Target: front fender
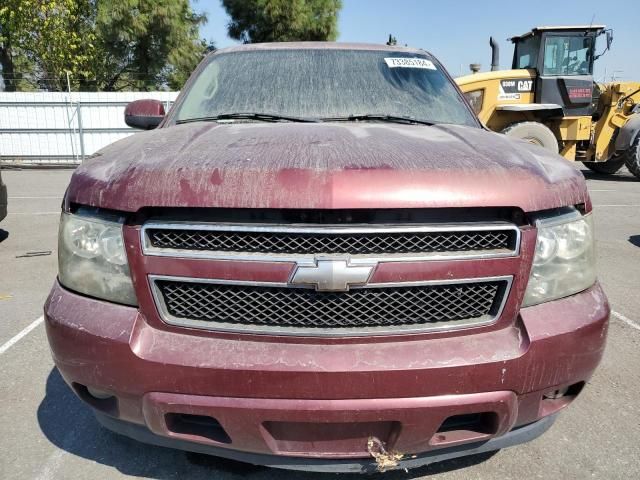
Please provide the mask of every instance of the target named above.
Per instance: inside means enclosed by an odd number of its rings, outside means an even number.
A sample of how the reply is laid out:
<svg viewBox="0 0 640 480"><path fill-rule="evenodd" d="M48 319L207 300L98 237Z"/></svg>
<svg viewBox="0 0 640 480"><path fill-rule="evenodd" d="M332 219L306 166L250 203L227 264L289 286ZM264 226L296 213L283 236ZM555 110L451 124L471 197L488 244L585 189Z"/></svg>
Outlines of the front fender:
<svg viewBox="0 0 640 480"><path fill-rule="evenodd" d="M635 113L630 116L628 121L621 127L615 143L615 152L621 152L630 148L635 139L640 132L640 113Z"/></svg>

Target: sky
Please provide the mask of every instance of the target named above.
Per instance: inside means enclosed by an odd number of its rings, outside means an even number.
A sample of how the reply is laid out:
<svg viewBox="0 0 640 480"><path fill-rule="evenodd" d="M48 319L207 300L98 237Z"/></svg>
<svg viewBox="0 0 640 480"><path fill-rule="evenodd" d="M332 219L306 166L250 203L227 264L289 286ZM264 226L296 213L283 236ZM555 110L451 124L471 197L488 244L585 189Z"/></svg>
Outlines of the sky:
<svg viewBox="0 0 640 480"><path fill-rule="evenodd" d="M497 1L493 0L439 0L343 0L343 7L339 15L339 42L385 43L391 33L397 38L399 44L426 49L436 56L454 77L469 73L469 63L481 63L483 71L490 68L491 51L489 45L489 35L499 40L501 68L510 68L513 51L512 44L506 38L528 32L533 26L552 25L605 24L614 30L612 49L596 62L595 77L597 81L616 79L640 81L640 0L618 0L611 3L593 0L570 1L528 0ZM226 36L226 26L229 20L219 0L192 0L194 10L208 14L208 22L201 30L202 37L215 42L217 49L239 43ZM598 48L605 43L602 37Z"/></svg>

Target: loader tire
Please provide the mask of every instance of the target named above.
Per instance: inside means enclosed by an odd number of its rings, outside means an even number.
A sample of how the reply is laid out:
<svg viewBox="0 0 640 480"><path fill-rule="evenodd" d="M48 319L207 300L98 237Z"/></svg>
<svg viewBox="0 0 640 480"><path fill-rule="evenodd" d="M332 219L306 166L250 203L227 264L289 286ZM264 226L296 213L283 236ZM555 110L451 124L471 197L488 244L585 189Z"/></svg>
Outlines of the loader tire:
<svg viewBox="0 0 640 480"><path fill-rule="evenodd" d="M625 160L624 156L620 155L614 157L610 159L605 162L582 162L586 167L595 172L602 174L614 174L625 164Z"/></svg>
<svg viewBox="0 0 640 480"><path fill-rule="evenodd" d="M502 130L502 133L510 137L521 139L543 147L555 153L559 153L559 146L557 138L551 130L542 123L526 121L512 124Z"/></svg>
<svg viewBox="0 0 640 480"><path fill-rule="evenodd" d="M623 157L625 164L627 168L636 178L640 179L640 135L638 135L633 142L629 148L622 153L621 157Z"/></svg>

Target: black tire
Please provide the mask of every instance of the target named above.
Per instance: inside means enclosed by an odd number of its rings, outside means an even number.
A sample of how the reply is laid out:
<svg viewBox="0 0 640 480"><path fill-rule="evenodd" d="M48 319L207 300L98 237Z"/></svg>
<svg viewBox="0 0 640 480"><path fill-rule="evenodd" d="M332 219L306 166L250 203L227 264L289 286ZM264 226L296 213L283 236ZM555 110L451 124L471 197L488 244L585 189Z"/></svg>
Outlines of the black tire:
<svg viewBox="0 0 640 480"><path fill-rule="evenodd" d="M615 156L607 161L605 162L582 162L586 167L595 172L602 174L614 174L625 164L625 160L624 156L620 155L621 156Z"/></svg>
<svg viewBox="0 0 640 480"><path fill-rule="evenodd" d="M629 148L622 153L621 157L624 157L624 162L627 168L636 178L640 179L640 133L635 139Z"/></svg>
<svg viewBox="0 0 640 480"><path fill-rule="evenodd" d="M518 138L543 147L555 153L559 152L558 140L554 134L548 127L541 123L535 122L518 122L510 125L500 132L510 137Z"/></svg>

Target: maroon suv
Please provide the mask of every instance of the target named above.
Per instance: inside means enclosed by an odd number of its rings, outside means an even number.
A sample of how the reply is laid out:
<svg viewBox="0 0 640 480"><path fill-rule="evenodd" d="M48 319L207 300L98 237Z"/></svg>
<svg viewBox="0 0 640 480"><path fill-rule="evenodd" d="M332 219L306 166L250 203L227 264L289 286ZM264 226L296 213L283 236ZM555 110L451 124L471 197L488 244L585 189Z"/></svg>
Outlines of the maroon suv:
<svg viewBox="0 0 640 480"><path fill-rule="evenodd" d="M324 43L235 46L209 55L195 71L166 118L161 104L153 101L135 102L126 111L128 124L155 130L131 136L102 150L74 172L65 198L60 227L58 276L45 307L47 331L56 365L75 393L94 409L104 427L146 442L282 468L328 471L356 471L412 467L459 456L494 450L533 439L551 426L557 413L576 398L602 358L610 308L595 275L592 207L582 175L565 161L544 149L489 132L481 126L442 65L427 52L410 48Z"/></svg>

